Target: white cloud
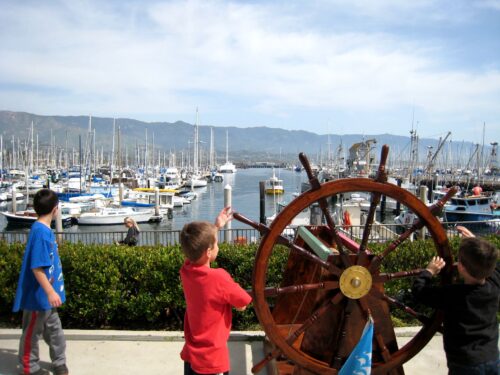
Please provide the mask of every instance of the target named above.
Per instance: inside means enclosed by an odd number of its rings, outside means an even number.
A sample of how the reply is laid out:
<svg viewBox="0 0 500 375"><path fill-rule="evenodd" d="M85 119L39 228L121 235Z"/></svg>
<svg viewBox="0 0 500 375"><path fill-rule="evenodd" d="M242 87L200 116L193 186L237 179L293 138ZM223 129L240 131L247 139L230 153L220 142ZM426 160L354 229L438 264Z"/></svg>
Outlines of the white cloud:
<svg viewBox="0 0 500 375"><path fill-rule="evenodd" d="M0 97L5 109L13 109L21 103L29 110L42 107L43 112L91 111L109 115L156 113L190 113L197 104L207 111L218 111L216 97L223 97L237 108L241 101L265 115L280 118L293 117L292 112L302 110L386 113L413 105L430 117L467 117L472 113L485 112L492 116L500 116L500 73L493 61L489 70L450 69L445 65L446 47L444 40L409 38L385 28L375 31L364 28L362 24L344 31L311 26L319 10L305 2L301 8L283 5L200 0L106 4L101 2L64 2L41 5L37 3L25 6L12 1L0 15ZM312 3L326 11L346 13L401 25L413 13L413 21L431 15L435 19L459 19L464 3L459 2L448 14L433 1L407 2L396 1L336 0L328 3ZM334 17L331 22L337 27L343 20ZM238 125L239 119L233 118L233 124ZM491 7L498 2L486 2Z"/></svg>

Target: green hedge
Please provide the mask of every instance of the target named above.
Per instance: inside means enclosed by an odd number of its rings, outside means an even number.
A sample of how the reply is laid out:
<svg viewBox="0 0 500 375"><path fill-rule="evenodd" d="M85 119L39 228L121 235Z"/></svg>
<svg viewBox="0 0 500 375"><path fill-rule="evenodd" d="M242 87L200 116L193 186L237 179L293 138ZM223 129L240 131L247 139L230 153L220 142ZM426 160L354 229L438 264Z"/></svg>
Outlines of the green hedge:
<svg viewBox="0 0 500 375"><path fill-rule="evenodd" d="M68 299L59 312L65 328L112 328L181 330L185 306L179 275L179 269L184 261L179 246L163 247L127 247L111 245L88 245L67 243L60 247ZM16 326L20 323L20 316L11 311L25 244L8 244L0 242L0 320L3 325ZM257 250L257 245L232 245L221 243L217 266L225 268L244 289L250 289L254 257ZM426 241L405 242L396 252L384 261L382 272L393 272L423 267L435 253L433 242ZM268 274L268 285L279 285L288 253L285 248L277 248L273 253ZM253 309L249 308L244 313L235 313L233 325L235 330L259 328ZM411 280L387 282L385 286L388 294L404 300L408 297ZM409 324L408 316L393 312L397 324ZM488 238L499 247L500 241L498 236ZM384 247L372 245L371 249L376 252ZM452 240L452 248L457 249L458 240Z"/></svg>

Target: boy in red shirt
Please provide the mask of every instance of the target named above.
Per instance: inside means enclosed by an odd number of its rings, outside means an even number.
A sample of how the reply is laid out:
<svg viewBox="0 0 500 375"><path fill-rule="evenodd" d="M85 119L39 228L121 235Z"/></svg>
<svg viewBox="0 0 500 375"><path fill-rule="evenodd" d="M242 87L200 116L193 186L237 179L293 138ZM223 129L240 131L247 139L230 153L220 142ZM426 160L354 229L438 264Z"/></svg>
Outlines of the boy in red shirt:
<svg viewBox="0 0 500 375"><path fill-rule="evenodd" d="M225 207L216 218L215 225L208 222L192 222L185 225L180 233L180 243L186 259L180 271L181 278L186 302L186 311L184 321L185 344L181 353L181 357L184 361L184 374L189 375L230 373L229 352L227 344L231 327L232 317L232 306L242 312L251 301L249 294L239 286L223 268L212 269L209 264L217 258L218 249L217 231L232 219L231 207Z"/></svg>

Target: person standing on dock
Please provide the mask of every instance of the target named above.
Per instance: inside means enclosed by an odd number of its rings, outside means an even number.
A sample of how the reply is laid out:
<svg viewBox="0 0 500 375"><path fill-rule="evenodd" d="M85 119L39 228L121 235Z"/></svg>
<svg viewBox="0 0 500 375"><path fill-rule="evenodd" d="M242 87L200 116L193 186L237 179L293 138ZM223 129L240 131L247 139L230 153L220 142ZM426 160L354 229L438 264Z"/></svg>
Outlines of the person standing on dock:
<svg viewBox="0 0 500 375"><path fill-rule="evenodd" d="M39 338L43 336L50 348L50 355L52 362L52 370L55 375L65 375L69 373L66 364L66 342L60 319L57 310L66 300L62 267L54 234L50 228L50 224L58 209L58 197L54 191L47 189L41 189L35 195L33 201L34 208L38 216L37 221L32 225L24 254L13 309L14 313L23 309L22 332L19 348L19 362L23 374L50 374L50 372L40 367L39 360Z"/></svg>

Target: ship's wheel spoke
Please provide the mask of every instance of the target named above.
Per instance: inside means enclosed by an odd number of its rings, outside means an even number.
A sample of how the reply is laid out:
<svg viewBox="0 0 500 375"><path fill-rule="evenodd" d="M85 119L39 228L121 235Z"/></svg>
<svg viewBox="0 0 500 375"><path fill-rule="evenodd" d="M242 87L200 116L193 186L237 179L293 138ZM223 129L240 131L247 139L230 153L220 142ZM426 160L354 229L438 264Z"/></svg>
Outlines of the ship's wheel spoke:
<svg viewBox="0 0 500 375"><path fill-rule="evenodd" d="M370 206L367 218L365 224L363 232L362 239L359 249L360 256L359 256L357 264L360 265L365 265L367 261L367 254L366 250L373 223L375 218L376 209L380 202L381 197L381 193L371 193L371 199ZM381 158L376 178L375 179L376 182L383 183L387 182L387 174L385 169L385 165L387 160L389 149L387 145L384 145L382 148Z"/></svg>
<svg viewBox="0 0 500 375"><path fill-rule="evenodd" d="M323 197L318 200L319 204L327 223L328 228L329 228L340 255L343 264L346 268L352 265L347 253L338 234L336 226L328 207L328 203L325 197ZM317 178L313 173L308 160L304 153L300 153L299 158L308 176L309 182L312 190L320 189L320 184Z"/></svg>
<svg viewBox="0 0 500 375"><path fill-rule="evenodd" d="M264 297L274 297L285 294L295 293L299 293L314 290L330 290L339 288L339 283L336 281L323 281L325 282L316 283L302 284L290 286L282 287L268 287L264 289Z"/></svg>
<svg viewBox="0 0 500 375"><path fill-rule="evenodd" d="M281 355L282 351L278 349L275 349L270 352L260 361L252 367L251 371L255 374L255 373L259 373L269 362L275 359Z"/></svg>
<svg viewBox="0 0 500 375"><path fill-rule="evenodd" d="M386 363L390 361L392 356L384 341L384 340L381 334L375 330L374 329L374 334L375 342L381 354L383 361Z"/></svg>
<svg viewBox="0 0 500 375"><path fill-rule="evenodd" d="M406 271L402 271L391 273L382 273L373 276L373 281L376 282L380 282L384 283L393 280L401 279L418 276L417 275L424 270L421 268L417 268L419 269L414 269Z"/></svg>
<svg viewBox="0 0 500 375"><path fill-rule="evenodd" d="M425 224L420 218L415 223L395 240L388 245L381 254L375 256L372 261L370 265L370 271L372 272L378 269L384 258L392 252L402 243L418 230L422 229ZM456 192L458 190L454 187L451 187L444 197L430 207L429 208L431 212L434 216L438 215L441 212L444 205Z"/></svg>
<svg viewBox="0 0 500 375"><path fill-rule="evenodd" d="M386 301L391 305L396 307L400 309L409 315L418 320L423 324L428 324L431 322L430 318L425 315L414 310L405 304L395 298L391 297L384 293L382 297L385 301Z"/></svg>
<svg viewBox="0 0 500 375"><path fill-rule="evenodd" d="M336 369L340 369L342 363L342 359L345 355L342 349L344 345L348 332L348 327L350 326L350 322L353 306L355 302L351 299L347 299L347 302L345 306L344 313L342 317L342 321L340 331L340 335L338 336L337 343L334 356L333 355L332 367Z"/></svg>
<svg viewBox="0 0 500 375"><path fill-rule="evenodd" d="M332 305L336 305L344 298L343 294L339 292L331 299L327 301L323 304L316 310L312 313L310 317L304 321L304 323L287 337L286 341L289 345L293 345L293 344L300 336L302 334L310 327L325 313L330 309Z"/></svg>

